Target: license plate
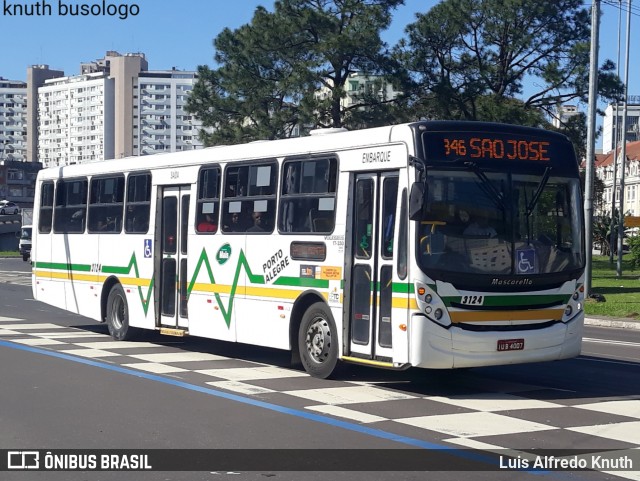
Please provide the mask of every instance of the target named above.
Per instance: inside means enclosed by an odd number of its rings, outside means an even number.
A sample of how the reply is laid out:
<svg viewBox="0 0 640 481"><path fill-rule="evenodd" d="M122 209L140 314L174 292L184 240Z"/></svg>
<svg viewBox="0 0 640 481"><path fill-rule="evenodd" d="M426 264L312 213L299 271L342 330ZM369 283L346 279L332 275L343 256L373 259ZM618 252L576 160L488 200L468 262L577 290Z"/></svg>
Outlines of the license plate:
<svg viewBox="0 0 640 481"><path fill-rule="evenodd" d="M524 350L524 339L509 339L507 340L498 340L497 345L497 351L503 351Z"/></svg>

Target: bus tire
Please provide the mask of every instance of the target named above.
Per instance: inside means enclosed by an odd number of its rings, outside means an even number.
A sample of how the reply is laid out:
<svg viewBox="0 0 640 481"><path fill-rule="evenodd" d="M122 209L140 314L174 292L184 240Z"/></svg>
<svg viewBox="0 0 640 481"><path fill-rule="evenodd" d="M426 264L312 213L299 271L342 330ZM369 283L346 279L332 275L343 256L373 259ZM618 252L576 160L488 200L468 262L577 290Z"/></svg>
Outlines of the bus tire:
<svg viewBox="0 0 640 481"><path fill-rule="evenodd" d="M127 300L123 289L120 284L115 284L110 291L107 302L106 317L109 332L113 339L119 341L126 341L131 340L135 337L136 329L129 326L129 316Z"/></svg>
<svg viewBox="0 0 640 481"><path fill-rule="evenodd" d="M298 344L301 362L305 370L313 377L325 379L330 377L335 371L338 359L338 340L336 327L331 312L325 303L318 302L311 305L302 318L298 335Z"/></svg>

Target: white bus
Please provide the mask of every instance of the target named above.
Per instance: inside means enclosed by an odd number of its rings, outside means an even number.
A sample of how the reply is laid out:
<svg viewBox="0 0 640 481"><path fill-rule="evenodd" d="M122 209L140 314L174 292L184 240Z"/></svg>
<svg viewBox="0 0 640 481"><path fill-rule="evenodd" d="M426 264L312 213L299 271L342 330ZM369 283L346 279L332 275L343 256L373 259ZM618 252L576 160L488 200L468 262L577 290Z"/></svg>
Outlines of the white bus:
<svg viewBox="0 0 640 481"><path fill-rule="evenodd" d="M564 359L579 355L583 328L584 245L581 191L574 149L565 136L536 129L476 122L422 122L350 132L324 131L305 137L52 168L41 171L37 179L32 259L34 299L107 323L112 337L126 341L145 329L290 350L312 376L330 377L339 360L401 370L408 367L457 368Z"/></svg>

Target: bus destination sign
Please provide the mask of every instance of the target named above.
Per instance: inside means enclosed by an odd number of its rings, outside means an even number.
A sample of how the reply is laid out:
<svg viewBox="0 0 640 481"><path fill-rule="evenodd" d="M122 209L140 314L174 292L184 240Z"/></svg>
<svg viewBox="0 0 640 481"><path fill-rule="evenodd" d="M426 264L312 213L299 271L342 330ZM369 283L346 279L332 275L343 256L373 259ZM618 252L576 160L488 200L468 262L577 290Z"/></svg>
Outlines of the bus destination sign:
<svg viewBox="0 0 640 481"><path fill-rule="evenodd" d="M552 146L550 141L509 134L474 132L426 132L423 136L424 144L427 158L434 160L483 160L550 161L550 150Z"/></svg>

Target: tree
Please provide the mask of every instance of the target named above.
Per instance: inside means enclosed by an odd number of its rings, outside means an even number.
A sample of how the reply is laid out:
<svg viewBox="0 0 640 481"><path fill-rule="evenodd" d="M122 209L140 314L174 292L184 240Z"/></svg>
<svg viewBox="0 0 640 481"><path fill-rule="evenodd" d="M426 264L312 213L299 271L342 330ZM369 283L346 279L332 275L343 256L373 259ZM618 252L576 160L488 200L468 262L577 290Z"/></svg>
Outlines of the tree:
<svg viewBox="0 0 640 481"><path fill-rule="evenodd" d="M395 52L408 68L412 81L403 88L410 92L417 116L446 119L491 120L532 125L545 125L545 117L559 104L586 100L588 89L590 26L590 15L581 0L444 0L407 27L408 40L400 42ZM600 94L610 99L621 91L621 82L612 72L614 65L607 60L601 68L599 82Z"/></svg>
<svg viewBox="0 0 640 481"><path fill-rule="evenodd" d="M594 218L593 231L593 241L602 245L602 255L609 255L612 248L614 254L618 255L618 244L620 219L619 210L615 208L615 212L613 220L613 227L610 214L606 214L602 216ZM623 229L622 239L629 238L631 231L628 229ZM611 238L611 230L612 226L614 235L613 245L610 244ZM631 212L627 212L623 217L629 216Z"/></svg>
<svg viewBox="0 0 640 481"><path fill-rule="evenodd" d="M198 79L187 102L186 110L196 115L208 129L203 129L199 134L206 145L231 144L260 139L272 139L290 136L300 122L300 96L295 94L299 88L296 77L296 66L292 58L284 58L276 53L281 43L279 37L282 31L274 15L263 8L258 7L250 24L241 27L234 31L227 29L223 30L214 41L216 51L214 59L220 66L217 70L206 66L198 66Z"/></svg>
<svg viewBox="0 0 640 481"><path fill-rule="evenodd" d="M389 100L378 96L373 92L364 92L356 105L346 108L340 106L350 74L357 72L382 77L395 70L386 45L380 38L380 32L389 26L393 9L404 0L280 0L275 3L273 13L258 7L251 22L234 31L226 29L214 40L216 69L203 66L198 67L199 78L187 104L187 110L201 119L210 132L201 134L205 144L234 143L258 139L273 139L291 136L294 131L317 127L368 126L394 121L397 114ZM317 95L320 90L326 95Z"/></svg>

